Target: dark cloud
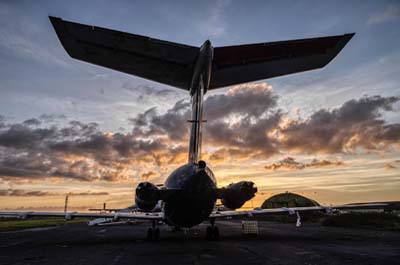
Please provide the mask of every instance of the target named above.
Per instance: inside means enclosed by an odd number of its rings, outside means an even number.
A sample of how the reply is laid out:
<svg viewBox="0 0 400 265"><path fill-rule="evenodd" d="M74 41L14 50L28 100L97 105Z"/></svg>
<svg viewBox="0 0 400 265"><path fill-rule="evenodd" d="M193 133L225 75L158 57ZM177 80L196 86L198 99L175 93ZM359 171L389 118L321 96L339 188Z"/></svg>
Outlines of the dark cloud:
<svg viewBox="0 0 400 265"><path fill-rule="evenodd" d="M45 175L45 172L39 171L39 170L20 168L16 167L0 166L0 176L11 177L24 177L28 178L33 177L41 177ZM17 164L21 164L20 162Z"/></svg>
<svg viewBox="0 0 400 265"><path fill-rule="evenodd" d="M26 120L21 124L23 124L29 126L39 126L41 123L41 121L35 118L30 119Z"/></svg>
<svg viewBox="0 0 400 265"><path fill-rule="evenodd" d="M64 211L64 208L61 206L32 206L24 207L26 206L22 206L18 207L14 207L10 208L8 207L0 208L0 210L5 211L19 211L24 212L29 211L36 211L55 212ZM73 206L68 206L68 210L71 211L87 211L88 209L94 207L91 205L87 205L79 206L71 205Z"/></svg>
<svg viewBox="0 0 400 265"><path fill-rule="evenodd" d="M63 193L54 192L42 191L31 191L19 189L1 189L0 192L0 196L11 196L26 197L33 196L37 197L44 196L63 196L67 194ZM110 194L107 192L95 192L88 191L84 192L72 192L68 193L68 195L79 196L101 196Z"/></svg>
<svg viewBox="0 0 400 265"><path fill-rule="evenodd" d="M177 140L182 141L188 137L189 131L189 125L186 121L190 119L190 103L186 100L181 100L176 102L174 106L163 114L158 114L156 108L152 108L130 120L134 126L133 134L145 137L160 137L167 136L171 140Z"/></svg>
<svg viewBox="0 0 400 265"><path fill-rule="evenodd" d="M122 85L122 88L137 96L137 99L141 101L146 100L151 97L154 98L154 97L167 98L175 98L180 92L179 90L173 89L163 89L149 85L145 84L140 84L138 85L127 82Z"/></svg>
<svg viewBox="0 0 400 265"><path fill-rule="evenodd" d="M144 84L138 84L140 85L129 83L130 82L126 82L122 84L122 88L130 92L143 95L143 94L148 95L155 93L156 89L152 86Z"/></svg>
<svg viewBox="0 0 400 265"><path fill-rule="evenodd" d="M49 123L53 122L57 120L65 120L66 118L66 116L64 115L48 114L43 114L39 116L39 120L45 122L45 123Z"/></svg>
<svg viewBox="0 0 400 265"><path fill-rule="evenodd" d="M187 155L190 124L186 121L190 119L191 106L189 100L178 100L173 107L163 113L159 113L156 108L152 108L134 117L130 121L133 126L131 133L107 133L101 131L97 123L84 123L77 121L63 122L64 126L44 122L45 118L31 119L21 123L6 124L0 128L0 177L19 179L66 178L84 181L118 181L146 177L148 173L141 165L152 163L157 171L162 167L179 165L187 162ZM400 124L386 124L381 115L382 111L392 111L394 102L400 101L398 97L365 97L358 100L350 100L337 109L330 110L320 109L305 120L290 120L277 105L278 98L266 83L245 85L232 88L225 94L209 95L204 102L205 112L204 116L208 121L204 126L203 158L215 164L231 159L266 159L283 151L309 153L336 153L356 151L360 148L368 150L378 150L400 143ZM309 166L327 166L329 161L313 161ZM293 167L299 167L298 162L292 161Z"/></svg>
<svg viewBox="0 0 400 265"><path fill-rule="evenodd" d="M88 191L84 192L72 192L68 193L68 195L77 196L100 196L109 195L109 193L107 192L95 192Z"/></svg>
<svg viewBox="0 0 400 265"><path fill-rule="evenodd" d="M44 141L49 140L49 139L53 140L57 137L55 128L37 128L33 129L29 126L22 124L12 124L6 129L1 131L0 136L0 146L18 148L16 149L36 148L44 144L43 140Z"/></svg>
<svg viewBox="0 0 400 265"><path fill-rule="evenodd" d="M143 174L142 174L141 178L144 180L148 180L150 178L158 175L157 173L153 171L148 171L150 172L147 172Z"/></svg>
<svg viewBox="0 0 400 265"><path fill-rule="evenodd" d="M237 86L231 89L225 94L212 95L206 98L204 105L205 118L213 120L227 119L225 118L233 116L243 117L246 120L250 118L259 119L267 114L277 106L278 95L273 94L272 88L264 82L259 84L250 84Z"/></svg>
<svg viewBox="0 0 400 265"><path fill-rule="evenodd" d="M396 167L391 164L388 163L384 165L384 168L389 170L396 169L398 168Z"/></svg>
<svg viewBox="0 0 400 265"><path fill-rule="evenodd" d="M400 124L385 124L385 122L381 117L381 111L392 111L394 103L399 101L400 97L387 97L375 96L373 97L365 97L358 100L351 100L346 102L339 108L331 110L321 109L310 116L310 118L304 121L300 120L293 120L280 131L282 148L305 153L314 153L318 152L329 153L334 153L354 151L358 148L373 150L384 148L392 144L398 144L400 140Z"/></svg>
<svg viewBox="0 0 400 265"><path fill-rule="evenodd" d="M278 98L267 84L263 83L261 84L255 84L238 86L229 90L227 94L210 96L206 99L204 104L205 110L205 116L208 121L205 127L204 134L208 144L214 147L219 147L211 159L223 156L228 156L248 158L255 157L268 157L278 153L278 143L273 134L279 126L284 113L276 108Z"/></svg>
<svg viewBox="0 0 400 265"><path fill-rule="evenodd" d="M18 189L4 189L0 190L0 196L24 196L22 197L31 196L47 196L51 195L51 193L43 191L29 191Z"/></svg>
<svg viewBox="0 0 400 265"><path fill-rule="evenodd" d="M5 127L4 120L5 122L5 117L1 115L0 116L0 129L4 127Z"/></svg>
<svg viewBox="0 0 400 265"><path fill-rule="evenodd" d="M278 170L282 169L287 170L299 170L312 167L317 167L317 168L321 167L334 166L341 166L345 164L341 161L337 161L323 160L314 159L309 163L299 162L294 159L295 158L289 157L287 157L283 159L282 160L272 164L265 166L265 169L270 170Z"/></svg>
<svg viewBox="0 0 400 265"><path fill-rule="evenodd" d="M240 86L230 89L227 94L215 95L208 96L204 102L204 116L208 121L204 127L205 147L209 146L218 147L219 151L210 157L215 159L219 154L243 156L248 157L261 155L267 157L277 153L276 140L272 137L268 135L274 132L280 123L283 113L276 109L278 97L274 95L271 88L265 84L254 84L252 85ZM186 100L180 100L169 110L163 114L158 114L155 108L150 109L131 120L135 127L133 133L145 137L158 137L167 136L168 141L185 145L188 140L190 126L187 122L190 118L191 109L190 103Z"/></svg>
<svg viewBox="0 0 400 265"><path fill-rule="evenodd" d="M21 123L12 124L0 130L0 177L5 178L18 178L39 179L51 177L75 179L85 181L101 180L108 181L119 181L137 175L134 170L126 170L135 165L142 163L153 163L157 165L165 164L174 160L184 149L179 146L171 147L167 140L155 137L144 139L139 135L135 136L131 133L124 134L120 133L105 133L100 131L96 123L84 124L75 120L62 127L52 126L48 128L37 128Z"/></svg>

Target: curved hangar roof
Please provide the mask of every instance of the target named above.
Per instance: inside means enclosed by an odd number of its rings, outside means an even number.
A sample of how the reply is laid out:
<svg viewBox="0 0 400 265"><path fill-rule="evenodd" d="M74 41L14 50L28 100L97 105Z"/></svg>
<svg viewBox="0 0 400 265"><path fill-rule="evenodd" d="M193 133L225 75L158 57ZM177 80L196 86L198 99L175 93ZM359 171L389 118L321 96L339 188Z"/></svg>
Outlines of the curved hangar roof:
<svg viewBox="0 0 400 265"><path fill-rule="evenodd" d="M266 209L274 208L289 207L302 207L315 206L319 206L320 204L314 200L298 194L287 192L286 193L282 193L272 196L264 201L264 202L261 207L261 208Z"/></svg>

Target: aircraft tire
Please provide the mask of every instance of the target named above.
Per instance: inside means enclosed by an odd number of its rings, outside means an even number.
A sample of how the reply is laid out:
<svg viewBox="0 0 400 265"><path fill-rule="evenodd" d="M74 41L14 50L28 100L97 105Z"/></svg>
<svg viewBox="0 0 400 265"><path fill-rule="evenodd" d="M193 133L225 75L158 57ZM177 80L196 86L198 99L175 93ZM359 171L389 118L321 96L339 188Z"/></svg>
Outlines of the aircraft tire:
<svg viewBox="0 0 400 265"><path fill-rule="evenodd" d="M212 231L213 233L213 238L214 240L218 240L220 239L219 228L216 226L214 226Z"/></svg>
<svg viewBox="0 0 400 265"><path fill-rule="evenodd" d="M159 240L160 238L160 229L159 228L155 228L154 230L153 239L155 240Z"/></svg>
<svg viewBox="0 0 400 265"><path fill-rule="evenodd" d="M213 230L211 226L208 226L206 229L206 239L208 240L212 240L213 238Z"/></svg>
<svg viewBox="0 0 400 265"><path fill-rule="evenodd" d="M153 229L152 228L148 228L147 233L147 237L145 238L149 241L152 241L154 237Z"/></svg>

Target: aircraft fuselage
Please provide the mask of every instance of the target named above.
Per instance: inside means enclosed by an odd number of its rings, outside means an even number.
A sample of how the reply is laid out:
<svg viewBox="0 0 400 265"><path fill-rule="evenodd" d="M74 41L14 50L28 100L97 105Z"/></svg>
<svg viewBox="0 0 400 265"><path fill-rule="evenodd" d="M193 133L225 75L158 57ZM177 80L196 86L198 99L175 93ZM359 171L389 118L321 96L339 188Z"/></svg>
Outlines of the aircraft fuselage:
<svg viewBox="0 0 400 265"><path fill-rule="evenodd" d="M184 227L191 227L200 223L207 219L214 208L216 200L215 196L213 192L217 186L215 177L212 171L208 167L200 168L198 163L201 152L202 116L202 107L203 95L207 90L210 83L213 54L213 47L208 39L201 47L195 65L190 90L192 98L192 118L190 122L192 123L189 147L189 159L188 164L182 166L174 171L166 180L164 186L168 189L176 189L180 190L165 202L164 207L164 216L167 222L174 225Z"/></svg>
<svg viewBox="0 0 400 265"><path fill-rule="evenodd" d="M165 203L163 209L164 213L164 217L167 223L175 226L184 227L191 227L201 223L208 218L214 208L216 200L213 192L217 185L213 172L207 167L201 170L197 164L186 164L175 170L166 180L164 186L168 189L178 189L179 191L173 194Z"/></svg>

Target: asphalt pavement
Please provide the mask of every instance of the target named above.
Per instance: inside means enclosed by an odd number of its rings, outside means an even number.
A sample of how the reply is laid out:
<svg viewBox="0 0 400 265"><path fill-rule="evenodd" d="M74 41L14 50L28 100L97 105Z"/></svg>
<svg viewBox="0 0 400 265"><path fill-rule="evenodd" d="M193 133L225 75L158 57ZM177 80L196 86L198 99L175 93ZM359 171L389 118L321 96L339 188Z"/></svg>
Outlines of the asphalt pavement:
<svg viewBox="0 0 400 265"><path fill-rule="evenodd" d="M237 221L224 221L217 223L220 229L221 239L217 241L206 241L205 236L206 224L200 225L188 231L171 231L167 226L161 226L161 237L159 241L149 242L145 240L146 231L148 227L148 223L140 223L128 225L89 227L84 224L70 224L53 228L36 229L13 232L6 232L0 233L0 264L55 264L59 265L68 264L105 264L109 265L118 264L216 264L239 265L263 264L400 264L400 232L359 229L325 227L315 224L307 224L300 228L296 228L293 224L282 224L263 221L259 222L259 236L243 236L241 230L241 223Z"/></svg>

